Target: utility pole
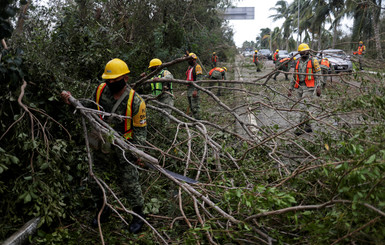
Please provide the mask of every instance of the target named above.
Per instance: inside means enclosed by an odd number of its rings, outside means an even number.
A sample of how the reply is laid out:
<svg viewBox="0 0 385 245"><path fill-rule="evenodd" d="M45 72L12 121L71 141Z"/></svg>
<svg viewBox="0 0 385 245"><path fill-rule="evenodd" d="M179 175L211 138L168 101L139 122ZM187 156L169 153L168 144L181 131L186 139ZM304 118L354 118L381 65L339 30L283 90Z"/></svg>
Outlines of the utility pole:
<svg viewBox="0 0 385 245"><path fill-rule="evenodd" d="M300 26L300 0L298 0L298 28L297 43L297 47L299 46L300 40L300 28L299 30Z"/></svg>

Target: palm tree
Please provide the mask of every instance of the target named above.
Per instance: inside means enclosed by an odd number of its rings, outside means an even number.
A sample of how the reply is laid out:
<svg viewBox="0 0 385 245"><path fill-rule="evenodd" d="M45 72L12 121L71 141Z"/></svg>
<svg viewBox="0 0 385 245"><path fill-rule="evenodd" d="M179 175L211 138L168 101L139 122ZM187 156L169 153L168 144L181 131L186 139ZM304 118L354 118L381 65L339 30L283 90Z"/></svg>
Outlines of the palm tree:
<svg viewBox="0 0 385 245"><path fill-rule="evenodd" d="M292 28L293 20L292 16L288 15L290 14L288 10L288 5L287 1L283 0L278 0L275 5L277 7L270 8L270 10L275 10L277 14L271 15L268 17L273 18L273 22L280 19L284 19L285 20L281 28L283 32L283 37L285 40L285 49L288 49L289 44L289 40L292 32L291 33Z"/></svg>
<svg viewBox="0 0 385 245"><path fill-rule="evenodd" d="M381 14L382 6L382 0L372 0L373 4L373 6L371 6L371 9L373 21L372 21L374 32L374 36L377 54L377 58L381 60L383 60L382 50L381 46L380 31L380 27L379 23Z"/></svg>
<svg viewBox="0 0 385 245"><path fill-rule="evenodd" d="M281 29L279 27L275 27L273 31L270 36L271 43L271 46L275 47L274 48L275 50L275 48L279 49L283 46L282 44L282 40Z"/></svg>
<svg viewBox="0 0 385 245"><path fill-rule="evenodd" d="M374 39L376 50L377 58L382 60L383 58L381 46L380 29L379 25L382 7L382 0L374 0L366 1L358 3L353 0L346 0L346 5L347 7L345 11L347 15L353 16L354 19L353 26L352 40L356 41L362 40L369 39L369 37L374 37ZM352 48L356 48L355 46Z"/></svg>
<svg viewBox="0 0 385 245"><path fill-rule="evenodd" d="M270 40L271 32L270 28L262 28L260 31L259 39L260 41L260 48L270 48L268 49L272 50L271 43L271 38Z"/></svg>

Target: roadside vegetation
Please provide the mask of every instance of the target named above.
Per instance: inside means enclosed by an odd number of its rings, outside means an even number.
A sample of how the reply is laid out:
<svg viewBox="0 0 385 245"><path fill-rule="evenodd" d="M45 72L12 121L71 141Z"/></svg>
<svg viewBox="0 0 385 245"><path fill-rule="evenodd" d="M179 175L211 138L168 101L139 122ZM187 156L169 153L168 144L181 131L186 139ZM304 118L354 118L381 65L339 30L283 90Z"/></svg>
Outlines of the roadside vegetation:
<svg viewBox="0 0 385 245"><path fill-rule="evenodd" d="M307 105L316 108L312 121L317 124L315 132L298 137L294 135L298 100L286 97L288 84L279 79L273 83L271 69L266 63L261 75L256 74L250 58L238 59L232 37L232 31L221 17L222 11L231 5L231 1L219 0L177 1L173 0L135 1L55 0L42 7L36 1L2 1L0 8L1 52L0 61L1 114L0 153L0 240L4 240L33 217L40 217L39 229L29 240L31 244L255 244L381 244L385 239L385 173L385 94L382 40L385 24L380 1L300 1L311 6L313 15L306 11L300 19L300 33L303 41L311 43L314 50L330 47L347 47L344 51L355 50L358 40L364 40L368 51L364 61L365 69L375 71L371 73L356 69L350 74L341 73L329 83L317 103ZM146 93L145 86L136 88L147 98L149 121L147 147L141 150L157 159L162 167L198 180L199 184L190 184L174 181L153 170L140 170L148 225L139 235L130 234L124 221L116 214L99 230L89 226L96 210L89 187L89 165L81 113L64 104L59 97L61 90L69 90L76 99L88 98L98 83L106 62L115 57L125 60L129 65L131 83L137 82L152 58L159 58L164 62L174 61L189 52L196 52L206 74L210 69L210 57L214 50L220 58L220 64L228 68L227 80L223 84L224 95L216 97L217 86L209 90L209 82L197 83L205 92L201 93L202 122L189 118L184 80L187 62L178 63L167 68L174 74L175 122L165 126L159 123L155 112L157 106ZM264 29L254 43L245 43L253 49L272 45L294 49L291 33L297 32L295 1L290 5L278 0L276 17L293 21L273 33ZM132 216L118 203L130 210L114 176L106 172L103 177L107 184L108 201L128 223ZM353 36L339 35L338 19L341 15L353 16L355 22ZM260 120L264 116L278 120L261 120L254 124L244 119L253 116ZM335 33L324 29L324 21L330 21ZM88 130L93 124L87 123Z"/></svg>

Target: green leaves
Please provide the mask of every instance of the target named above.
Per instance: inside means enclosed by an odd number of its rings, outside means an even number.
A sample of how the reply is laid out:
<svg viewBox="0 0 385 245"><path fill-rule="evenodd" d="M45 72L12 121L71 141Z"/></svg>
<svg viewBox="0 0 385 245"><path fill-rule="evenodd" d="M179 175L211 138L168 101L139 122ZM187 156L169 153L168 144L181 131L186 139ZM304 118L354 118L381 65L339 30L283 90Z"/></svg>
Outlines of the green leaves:
<svg viewBox="0 0 385 245"><path fill-rule="evenodd" d="M371 155L369 159L364 163L366 164L370 164L374 162L376 158L376 155L374 154L372 155Z"/></svg>

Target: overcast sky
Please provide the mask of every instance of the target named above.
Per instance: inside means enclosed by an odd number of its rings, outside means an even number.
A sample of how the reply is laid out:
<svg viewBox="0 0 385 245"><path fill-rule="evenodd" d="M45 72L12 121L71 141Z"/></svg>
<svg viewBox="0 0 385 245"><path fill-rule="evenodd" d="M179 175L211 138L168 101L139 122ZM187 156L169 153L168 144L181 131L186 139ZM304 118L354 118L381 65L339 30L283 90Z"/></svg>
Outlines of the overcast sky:
<svg viewBox="0 0 385 245"><path fill-rule="evenodd" d="M230 20L230 26L232 26L234 31L234 40L237 47L241 47L244 41L256 41L255 39L260 32L260 29L269 27L272 31L275 27L281 27L283 20L280 20L275 22L268 16L275 14L275 11L270 11L270 7L271 8L275 7L276 0L242 0L238 1L234 1L234 5L238 7L255 7L255 13L254 20ZM288 0L289 5L293 0Z"/></svg>
<svg viewBox="0 0 385 245"><path fill-rule="evenodd" d="M275 0L240 0L238 1L234 1L234 5L238 7L255 7L255 16L254 20L229 20L230 24L234 31L234 40L237 47L241 47L244 41L256 41L256 38L262 28L269 28L272 30L276 27L281 27L284 21L285 20L280 20L273 22L272 18L268 17L277 13L269 8L274 8L277 1ZM345 20L344 22L343 30L346 32L348 30L344 26L352 24L352 21ZM290 5L294 0L287 0Z"/></svg>

